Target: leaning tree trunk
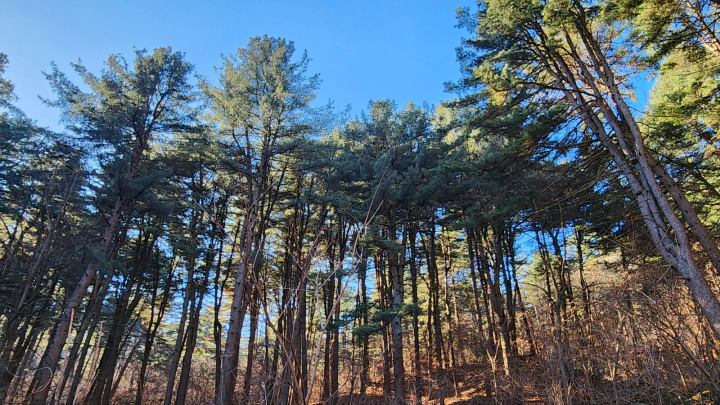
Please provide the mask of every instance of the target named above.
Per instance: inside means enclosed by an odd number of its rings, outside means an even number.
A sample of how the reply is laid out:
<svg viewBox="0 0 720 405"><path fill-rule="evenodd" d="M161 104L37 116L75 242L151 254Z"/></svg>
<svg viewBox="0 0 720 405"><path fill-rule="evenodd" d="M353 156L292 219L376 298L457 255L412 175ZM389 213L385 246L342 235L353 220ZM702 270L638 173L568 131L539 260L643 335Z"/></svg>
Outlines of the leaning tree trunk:
<svg viewBox="0 0 720 405"><path fill-rule="evenodd" d="M44 405L47 400L55 371L58 366L60 357L64 347L77 311L85 296L89 287L93 284L97 273L97 264L91 261L86 267L82 276L65 307L58 322L42 361L35 374L32 385L34 389L29 401L31 405ZM106 254L120 222L120 215L125 202L122 197L118 197L103 235L101 246L97 256L102 257Z"/></svg>
<svg viewBox="0 0 720 405"><path fill-rule="evenodd" d="M44 355L43 360L37 369L31 385L34 390L29 401L31 405L44 405L47 400L54 375L57 368L77 311L81 304L89 288L93 283L97 274L98 264L90 260L63 311ZM121 222L121 213L129 201L121 195L116 198L105 228L100 246L96 253L98 258L105 258ZM129 167L126 173L126 177L130 182L134 177L139 167L141 158L148 147L147 143L150 137L149 133L143 129L142 132L136 134L136 142L134 146Z"/></svg>
<svg viewBox="0 0 720 405"><path fill-rule="evenodd" d="M681 190L675 186L667 172L646 149L642 133L622 93L618 80L605 55L605 51L588 26L590 20L581 4L573 3L575 13L572 22L578 34L578 43L565 31L566 53L561 55L555 46L549 44L546 37L531 45L546 58L541 60L558 85L565 86L563 92L566 100L609 153L631 188L652 240L663 259L675 269L682 278L714 331L716 337L720 338L720 302L711 289L702 271L695 261L685 225L675 211L666 193L672 197L690 230L696 237L716 269L720 266L720 252Z"/></svg>

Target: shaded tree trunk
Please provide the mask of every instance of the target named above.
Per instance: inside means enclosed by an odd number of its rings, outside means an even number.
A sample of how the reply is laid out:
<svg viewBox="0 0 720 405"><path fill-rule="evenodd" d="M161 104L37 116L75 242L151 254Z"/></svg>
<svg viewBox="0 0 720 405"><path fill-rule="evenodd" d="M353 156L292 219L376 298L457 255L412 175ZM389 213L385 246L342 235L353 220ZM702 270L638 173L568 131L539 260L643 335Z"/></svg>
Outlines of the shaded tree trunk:
<svg viewBox="0 0 720 405"><path fill-rule="evenodd" d="M252 372L255 361L255 354L256 350L255 343L258 325L259 311L258 293L254 292L251 297L250 304L250 327L248 339L248 347L246 368L243 383L243 392L242 401L245 403L250 403L251 384L252 380Z"/></svg>
<svg viewBox="0 0 720 405"><path fill-rule="evenodd" d="M422 388L422 370L420 358L419 316L420 310L417 283L418 273L417 262L418 258L416 240L417 234L414 226L410 226L408 232L410 251L410 261L409 265L410 269L411 288L412 302L415 306L412 311L413 323L413 337L415 384L415 400L416 404L421 404Z"/></svg>
<svg viewBox="0 0 720 405"><path fill-rule="evenodd" d="M404 296L404 275L405 239L402 245L403 250L401 256L395 244L397 237L395 211L393 208L390 213L388 235L390 240L393 245L388 250L388 263L390 274L392 281L392 309L395 314L391 322L393 350L393 377L395 385L395 399L399 404L404 404L406 399L402 330L402 316Z"/></svg>

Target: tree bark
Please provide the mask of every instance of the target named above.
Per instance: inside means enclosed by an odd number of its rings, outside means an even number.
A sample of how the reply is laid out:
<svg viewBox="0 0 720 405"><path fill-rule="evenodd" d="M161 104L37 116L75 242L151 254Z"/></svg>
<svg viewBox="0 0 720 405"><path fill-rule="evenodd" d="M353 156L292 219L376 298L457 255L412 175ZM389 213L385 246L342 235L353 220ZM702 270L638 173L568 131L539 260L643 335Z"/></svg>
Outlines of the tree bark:
<svg viewBox="0 0 720 405"><path fill-rule="evenodd" d="M681 191L674 189L645 147L642 133L623 96L614 73L601 47L586 24L588 19L582 6L574 2L574 8L578 15L574 22L581 43L586 50L590 59L586 60L578 53L578 49L569 34L565 33L569 55L578 71L573 70L563 57L547 44L546 39L535 45L540 53L548 56L548 60L543 61L557 81L565 85L564 95L569 104L578 112L583 121L608 151L630 185L654 244L665 261L677 270L699 305L703 314L710 324L716 337L720 338L720 304L694 259L685 227L676 214L661 186L663 184L679 206L684 217L690 219L692 232L697 236L712 261L717 259L717 246L706 237L706 230L702 223L695 221L696 216L694 208L684 203L684 197ZM614 135L609 134L599 115L587 106L595 106L607 124L612 128ZM585 79L586 89L581 89L575 72ZM586 96L589 92L594 102L588 104ZM600 88L600 84L607 88L609 94L605 94Z"/></svg>
<svg viewBox="0 0 720 405"><path fill-rule="evenodd" d="M388 234L390 242L393 244L388 251L388 262L390 273L392 280L392 309L395 314L391 322L393 350L393 374L395 389L395 399L397 403L404 404L406 400L405 376L403 350L402 327L402 317L404 297L404 261L405 251L398 252L397 241L397 233L396 224L395 211L393 208L390 213ZM406 244L401 244L403 250Z"/></svg>
<svg viewBox="0 0 720 405"><path fill-rule="evenodd" d="M243 403L251 403L250 399L252 376L252 372L255 361L255 352L256 350L255 343L258 324L259 312L259 308L258 295L257 291L254 291L251 297L250 304L250 327L248 341L247 361L243 383L243 393L242 399Z"/></svg>
<svg viewBox="0 0 720 405"><path fill-rule="evenodd" d="M98 265L91 260L86 267L84 272L62 313L57 327L50 340L42 362L35 373L32 386L37 388L32 394L29 401L31 405L44 405L47 401L54 374L58 366L60 357L68 336L72 327L72 321L90 286L95 280ZM104 257L112 241L120 222L121 211L125 203L123 197L118 197L108 220L108 224L103 234L101 245L97 253L97 257ZM134 170L131 170L128 177L133 178Z"/></svg>
<svg viewBox="0 0 720 405"><path fill-rule="evenodd" d="M417 263L417 252L416 239L417 235L414 226L410 226L408 233L410 249L410 261L409 265L410 269L411 289L412 301L415 306L413 309L413 336L415 384L415 402L417 405L421 404L422 388L422 370L420 358L419 316L420 310L417 283L418 272Z"/></svg>

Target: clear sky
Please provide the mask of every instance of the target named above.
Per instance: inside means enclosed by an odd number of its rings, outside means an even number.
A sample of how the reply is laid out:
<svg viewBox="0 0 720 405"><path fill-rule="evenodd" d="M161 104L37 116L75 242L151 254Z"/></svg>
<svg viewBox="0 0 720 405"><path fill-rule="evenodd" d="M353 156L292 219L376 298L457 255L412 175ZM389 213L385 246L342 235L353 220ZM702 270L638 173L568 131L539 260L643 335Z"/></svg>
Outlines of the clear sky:
<svg viewBox="0 0 720 405"><path fill-rule="evenodd" d="M220 63L220 54L234 53L238 47L244 47L250 37L266 35L294 40L297 51L307 50L311 60L309 74L319 73L323 80L317 101L333 100L338 110L350 103L353 116L366 108L370 99L394 99L401 108L407 102L438 104L452 96L444 92L443 82L459 78L459 69L454 50L468 33L455 27L455 9L459 6L473 6L473 0L417 0L413 1L385 0L332 1L276 0L197 1L183 0L0 0L0 51L8 54L9 64L5 77L11 80L20 99L17 105L40 125L58 129L58 112L42 104L37 97L53 98L52 93L41 72L50 70L50 62L55 61L64 72L72 72L69 63L80 59L94 73L99 73L103 62L109 54L120 53L132 61L133 47L150 49L168 45L184 53L200 74L215 80L213 67Z"/></svg>

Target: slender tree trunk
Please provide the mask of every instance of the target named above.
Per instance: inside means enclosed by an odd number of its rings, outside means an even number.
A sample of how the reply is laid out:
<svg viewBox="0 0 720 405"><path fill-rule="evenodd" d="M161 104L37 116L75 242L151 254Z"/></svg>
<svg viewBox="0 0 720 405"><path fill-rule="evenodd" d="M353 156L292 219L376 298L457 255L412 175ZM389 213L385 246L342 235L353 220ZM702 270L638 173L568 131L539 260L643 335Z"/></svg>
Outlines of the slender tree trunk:
<svg viewBox="0 0 720 405"><path fill-rule="evenodd" d="M215 392L218 393L222 389L221 385L222 381L222 325L220 322L220 313L222 304L223 294L227 282L234 266L233 258L237 244L241 229L238 225L235 230L231 245L231 250L228 258L227 265L228 270L226 275L220 282L221 264L221 260L218 260L218 265L216 269L214 284L214 305L213 336L215 351Z"/></svg>
<svg viewBox="0 0 720 405"><path fill-rule="evenodd" d="M93 321L87 334L79 356L68 395L66 399L66 404L74 404L76 395L83 377L83 371L85 368L85 360L90 349L92 340L94 336L96 342L96 346L99 346L99 341L102 334L102 324L99 319L102 303L100 300L97 311L93 317ZM95 329L98 324L100 325L100 331L96 337L94 334Z"/></svg>
<svg viewBox="0 0 720 405"><path fill-rule="evenodd" d="M242 399L243 403L251 403L250 398L250 393L252 378L252 371L255 361L255 353L256 349L255 346L256 334L258 325L259 311L258 292L254 291L251 297L250 304L250 327L248 341L247 360L245 373L243 383L243 394Z"/></svg>
<svg viewBox="0 0 720 405"><path fill-rule="evenodd" d="M367 294L366 280L367 276L367 260L361 251L359 255L360 256L360 260L358 264L358 280L360 287L360 295L362 307L362 319L363 325L367 325L369 322ZM362 339L362 366L360 376L360 399L361 401L365 399L368 382L368 373L370 365L369 360L369 338L368 334L363 334Z"/></svg>
<svg viewBox="0 0 720 405"><path fill-rule="evenodd" d="M332 395L331 374L333 373L332 358L333 325L327 325L325 332L326 335L325 340L324 363L325 367L323 374L323 390L321 398L324 402L328 402ZM334 262L331 260L329 264L329 274L324 287L325 293L325 306L326 318L333 320L332 313L333 304L335 300L334 294L335 290L334 286L335 280ZM334 256L332 250L334 246L330 246L329 253L330 257Z"/></svg>
<svg viewBox="0 0 720 405"><path fill-rule="evenodd" d="M302 352L303 341L305 332L306 300L306 284L304 280L304 275L298 274L296 314L294 321L292 338L291 342L292 360L288 362L288 367L291 371L290 375L291 379L291 388L293 388L293 403L300 405L304 403L305 394L304 387L306 383L304 382Z"/></svg>
<svg viewBox="0 0 720 405"><path fill-rule="evenodd" d="M160 277L160 252L158 251L154 262L155 272L153 280L153 289L151 297L151 314L147 328L145 342L141 362L141 368L138 376L135 400L135 405L141 405L144 393L146 373L151 351L160 325L164 317L168 301L170 297L170 290L171 284L174 274L174 266L176 258L174 253L171 262L172 267L169 272L163 292L161 301L158 310L157 319L155 316L155 304Z"/></svg>
<svg viewBox="0 0 720 405"><path fill-rule="evenodd" d="M531 328L526 315L526 309L519 286L517 274L513 272L515 291L516 289L516 295L518 299L519 308L522 314L522 323L528 340L529 348L529 356L535 356L537 352L536 351L535 344Z"/></svg>
<svg viewBox="0 0 720 405"><path fill-rule="evenodd" d="M30 337L25 335L30 325L25 322L20 329L14 330L10 339L6 340L5 348L2 352L2 356L0 356L0 387L0 403L5 403L6 399L12 399L7 397L8 392L14 378L16 378L16 373L20 362L25 354L25 344Z"/></svg>
<svg viewBox="0 0 720 405"><path fill-rule="evenodd" d="M392 310L396 313L391 322L393 349L393 359L395 390L395 399L397 403L404 404L406 400L405 376L403 350L402 327L402 318L401 313L404 300L404 274L405 240L402 246L402 256L400 256L397 247L393 246L388 249L388 262L390 273L392 280ZM397 242L397 233L395 220L395 211L393 208L391 212L388 232L390 241L394 244Z"/></svg>
<svg viewBox="0 0 720 405"><path fill-rule="evenodd" d="M484 246L485 240L485 231L481 230L473 234L477 237L473 239L476 247L475 251L477 254L475 255L476 267L479 273L480 285L486 317L488 324L488 342L486 342L486 351L493 353L497 345L496 332L497 329L491 308L490 300L491 294L488 278L489 272L489 264L487 254Z"/></svg>
<svg viewBox="0 0 720 405"><path fill-rule="evenodd" d="M274 403L275 398L277 398L278 391L276 382L278 375L278 366L281 353L281 334L277 333L276 334L273 344L273 354L269 372L266 379L266 386L264 392L263 403ZM287 308L290 294L289 292L289 288L283 288L282 294L278 299L278 307ZM284 331L286 317L283 316L278 320L277 331ZM267 337L268 320L265 320L266 330L266 335ZM264 302L264 306L267 307L267 302Z"/></svg>
<svg viewBox="0 0 720 405"><path fill-rule="evenodd" d="M584 276L584 259L582 247L583 239L583 231L575 226L576 244L578 259L578 265L579 279L581 287L581 298L583 305L583 316L587 321L590 316L590 307L589 288Z"/></svg>
<svg viewBox="0 0 720 405"><path fill-rule="evenodd" d="M415 306L412 311L413 317L413 329L415 381L415 401L417 405L421 404L422 388L422 371L420 358L419 315L420 310L417 283L418 272L417 263L417 259L416 232L414 226L411 226L408 232L409 236L410 252L410 269L411 289L412 301Z"/></svg>
<svg viewBox="0 0 720 405"><path fill-rule="evenodd" d="M141 234L137 240L137 247L135 251L135 260L131 271L127 278L120 297L115 303L116 308L112 324L98 370L85 401L88 404L98 404L109 405L112 398L112 392L113 380L118 359L123 335L133 312L139 303L141 298L142 275L149 260L156 238L149 234Z"/></svg>
<svg viewBox="0 0 720 405"><path fill-rule="evenodd" d="M301 286L299 293L301 296L301 304L299 310L299 332L300 346L299 350L300 362L300 370L299 374L300 382L299 387L301 391L297 403L304 404L307 397L308 385L308 369L307 326L307 286L306 277L308 269L307 265L303 263L303 272Z"/></svg>
<svg viewBox="0 0 720 405"><path fill-rule="evenodd" d="M339 351L340 343L339 339L340 309L340 305L335 305L335 309L333 327L332 362L331 387L332 396L331 405L337 405L339 398ZM342 292L342 276L338 275L337 279L336 300L340 300ZM345 251L342 247L340 250Z"/></svg>
<svg viewBox="0 0 720 405"><path fill-rule="evenodd" d="M91 333L94 329L94 325L98 320L102 307L103 299L106 293L110 283L110 278L104 278L101 280L97 280L90 299L92 306L90 310L86 311L81 327L71 349L60 384L55 393L55 401L60 402L65 385L71 375L75 365L76 360L86 333L87 332Z"/></svg>
<svg viewBox="0 0 720 405"><path fill-rule="evenodd" d="M516 277L515 260L516 262L515 241L515 232L513 228L513 224L510 223L505 226L504 232L500 234L503 236L501 242L504 247L504 255L505 259L504 270L504 281L506 293L506 304L508 320L508 331L511 342L510 352L513 356L517 355L518 348L517 345L518 336L517 331L517 307L519 291L514 283ZM570 275L567 271L568 280Z"/></svg>
<svg viewBox="0 0 720 405"><path fill-rule="evenodd" d="M29 371L24 371L30 369L29 365L33 358L33 354L36 353L45 332L45 327L39 326L35 326L30 329L25 337L23 346L19 349L17 355L22 355L15 369L14 378L9 388L7 398L16 398L15 393L20 391L20 387ZM17 358L14 353L10 363L15 363Z"/></svg>
<svg viewBox="0 0 720 405"><path fill-rule="evenodd" d="M382 341L382 350L383 362L382 366L383 384L383 394L389 404L392 397L392 384L390 368L391 368L390 344L388 334L388 324L383 320L381 325ZM382 248L375 254L376 283L378 283L378 294L382 308L388 308L388 298L387 273L384 268L386 264L383 256L384 252Z"/></svg>
<svg viewBox="0 0 720 405"><path fill-rule="evenodd" d="M220 390L217 395L216 405L231 405L235 403L235 391L239 358L239 350L242 327L245 315L249 293L252 287L246 284L248 273L256 259L253 255L260 252L253 252L253 242L255 238L255 228L258 215L256 210L260 200L259 187L257 187L250 204L249 213L244 224L244 248L241 252L241 258L237 269L227 338L223 355L220 383Z"/></svg>
<svg viewBox="0 0 720 405"><path fill-rule="evenodd" d="M142 340L138 337L135 342L132 346L119 370L113 380L114 382L109 397L112 398L114 397L116 392L129 365L131 363L136 352L139 347Z"/></svg>
<svg viewBox="0 0 720 405"><path fill-rule="evenodd" d="M95 281L97 270L97 264L91 261L86 267L82 276L66 305L53 335L50 341L42 362L36 371L32 387L36 387L30 398L30 405L44 405L47 400L55 371L58 366L60 357L71 329L74 317L87 292L88 287ZM118 197L108 221L97 256L102 258L106 254L119 225L121 212L125 202L122 197ZM134 170L130 170L128 177L133 178Z"/></svg>
<svg viewBox="0 0 720 405"><path fill-rule="evenodd" d="M492 274L489 273L489 268L484 269L488 272L485 275L490 293L490 303L494 313L497 318L497 323L500 333L499 340L505 375L510 375L508 355L509 357L510 343L506 315L504 307L503 296L500 286L500 276L502 273L502 247L500 244L500 237L497 232L493 232L493 248L495 257L492 266Z"/></svg>
<svg viewBox="0 0 720 405"><path fill-rule="evenodd" d="M200 288L200 292L196 302L194 299L190 311L190 319L187 330L186 335L185 349L182 361L182 366L176 396L175 405L184 405L186 399L189 383L190 375L192 368L192 360L194 351L196 346L200 316L203 306L204 297L207 284L207 277L209 270L207 267L205 270L205 280Z"/></svg>
<svg viewBox="0 0 720 405"><path fill-rule="evenodd" d="M675 212L661 185L665 187L675 201L692 230L713 262L720 261L717 245L711 242L702 223L695 221L694 210L690 205L684 203L684 195L673 188L663 173L664 169L660 167L646 149L643 136L629 106L625 101L614 73L605 57L602 47L585 24L585 10L575 5L576 10L582 18L575 21L580 41L589 52L590 60L586 60L578 53L574 40L569 34L565 36L573 63L579 71L573 69L555 49L544 42L536 44L540 52L548 55L554 64L545 61L550 73L561 83L567 86L564 93L567 100L608 151L624 176L633 192L652 240L665 261L675 268L683 279L712 327L716 337L720 337L720 302L711 289L704 275L695 262L685 227ZM589 80L585 82L586 88L581 89L575 73L587 77L598 77L599 82ZM612 137L606 130L605 122L613 128ZM589 92L594 102L588 103L586 98ZM587 105L596 106L601 116ZM608 96L600 87L607 88Z"/></svg>
<svg viewBox="0 0 720 405"><path fill-rule="evenodd" d="M457 367L457 363L455 349L455 341L453 323L453 318L451 314L451 307L450 303L448 279L449 279L448 268L445 266L445 274L443 290L443 300L445 312L445 320L448 328L447 337L447 350L450 354L450 366L453 370Z"/></svg>
<svg viewBox="0 0 720 405"><path fill-rule="evenodd" d="M484 336L484 332L482 316L482 307L479 300L480 296L477 283L477 274L475 252L474 253L473 242L474 239L472 230L468 228L466 231L466 239L468 254L468 259L471 277L473 298L473 302L475 309L475 320L478 330L478 335L482 349L487 349L487 345Z"/></svg>
<svg viewBox="0 0 720 405"><path fill-rule="evenodd" d="M112 386L115 370L119 356L121 352L120 348L123 334L127 325L130 315L139 301L140 294L136 292L135 298L130 304L126 304L130 294L128 291L126 296L122 298L110 329L105 349L101 358L97 373L90 390L84 402L89 405L98 404L109 405L112 399Z"/></svg>
<svg viewBox="0 0 720 405"><path fill-rule="evenodd" d="M555 327L554 336L556 341L556 345L558 364L558 368L560 372L562 388L563 388L563 393L566 397L566 403L570 405L571 403L569 393L569 383L566 368L566 360L563 339L561 313L560 299L558 299L554 305Z"/></svg>
<svg viewBox="0 0 720 405"><path fill-rule="evenodd" d="M428 270L430 281L430 289L429 293L432 297L432 307L430 312L432 316L433 331L435 347L435 359L438 370L444 369L444 360L448 360L442 356L443 338L442 327L439 304L439 273L436 254L436 243L435 226L434 221L431 224L429 243L427 252L428 254Z"/></svg>
<svg viewBox="0 0 720 405"><path fill-rule="evenodd" d="M188 315L194 310L196 297L194 277L195 255L192 255L188 261L187 268L187 285L183 300L182 310L177 329L177 334L172 356L167 371L167 385L165 389L164 405L170 405L172 402L173 393L175 389L175 382L177 375L177 370L180 363L183 349L187 336L185 328L188 321Z"/></svg>
<svg viewBox="0 0 720 405"><path fill-rule="evenodd" d="M443 301L445 309L445 318L448 329L448 351L450 354L450 365L453 370L457 367L455 348L455 341L454 330L458 330L457 328L453 328L453 317L451 313L450 292L451 273L452 265L449 247L441 240L441 249L443 256L444 266ZM454 325L457 326L457 318Z"/></svg>
<svg viewBox="0 0 720 405"><path fill-rule="evenodd" d="M338 346L338 339L339 305L335 307L336 295L336 290L339 298L341 281L339 280L337 268L338 265L342 266L342 261L336 260L336 255L345 250L340 245L342 226L341 221L338 225L337 237L332 236L328 250L329 263L328 276L325 282L325 311L326 317L330 322L326 325L325 356L324 355L325 365L323 390L322 399L327 403L333 405L337 403L338 393L338 353L335 348ZM336 279L338 279L338 288L336 288Z"/></svg>
<svg viewBox="0 0 720 405"><path fill-rule="evenodd" d="M294 308L287 308L286 329L286 342L280 346L283 348L284 365L282 371L282 375L281 384L278 402L281 405L286 405L289 403L291 387L293 378L294 356L293 338L296 318L293 313Z"/></svg>

